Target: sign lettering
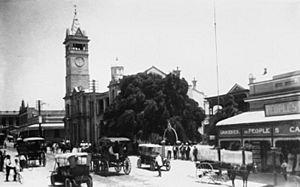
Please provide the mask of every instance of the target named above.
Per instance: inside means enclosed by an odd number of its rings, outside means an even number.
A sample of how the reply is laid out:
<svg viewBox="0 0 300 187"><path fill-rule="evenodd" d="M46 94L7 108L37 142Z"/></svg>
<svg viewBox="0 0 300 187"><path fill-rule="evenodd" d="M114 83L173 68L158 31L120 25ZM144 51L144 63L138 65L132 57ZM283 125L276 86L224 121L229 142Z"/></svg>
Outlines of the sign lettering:
<svg viewBox="0 0 300 187"><path fill-rule="evenodd" d="M240 135L240 130L220 130L219 133L220 136L229 136L236 135Z"/></svg>
<svg viewBox="0 0 300 187"><path fill-rule="evenodd" d="M300 113L300 101L291 101L293 102L289 102L273 104L265 105L265 115L268 116L284 115L287 114L295 114Z"/></svg>
<svg viewBox="0 0 300 187"><path fill-rule="evenodd" d="M271 134L271 128L247 128L249 129L244 129L244 134L249 135L256 135L267 134Z"/></svg>

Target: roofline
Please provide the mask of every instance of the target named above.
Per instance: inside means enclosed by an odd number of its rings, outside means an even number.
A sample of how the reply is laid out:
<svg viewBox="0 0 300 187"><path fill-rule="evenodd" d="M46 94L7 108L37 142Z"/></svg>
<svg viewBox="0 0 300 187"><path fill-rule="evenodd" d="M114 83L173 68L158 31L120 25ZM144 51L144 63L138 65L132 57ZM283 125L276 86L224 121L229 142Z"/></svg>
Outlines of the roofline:
<svg viewBox="0 0 300 187"><path fill-rule="evenodd" d="M273 99L285 97L295 96L300 95L300 92L295 92L297 93L282 94L280 95L266 96L255 98L250 98L252 97L248 98L245 98L244 100L245 102L258 101L262 100Z"/></svg>

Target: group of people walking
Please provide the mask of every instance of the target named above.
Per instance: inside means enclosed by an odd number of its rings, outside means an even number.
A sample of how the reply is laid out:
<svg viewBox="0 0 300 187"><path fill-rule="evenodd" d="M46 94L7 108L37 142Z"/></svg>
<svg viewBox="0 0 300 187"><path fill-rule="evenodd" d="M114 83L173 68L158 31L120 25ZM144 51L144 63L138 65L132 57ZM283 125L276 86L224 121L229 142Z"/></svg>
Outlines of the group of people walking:
<svg viewBox="0 0 300 187"><path fill-rule="evenodd" d="M8 182L9 181L10 171L12 170L14 171L13 180L16 181L17 174L18 172L22 171L23 168L21 166L19 160L19 158L14 158L16 159L12 160L11 155L7 154L6 153L4 149L3 153L0 149L0 172L5 172L6 174L6 180L4 181Z"/></svg>

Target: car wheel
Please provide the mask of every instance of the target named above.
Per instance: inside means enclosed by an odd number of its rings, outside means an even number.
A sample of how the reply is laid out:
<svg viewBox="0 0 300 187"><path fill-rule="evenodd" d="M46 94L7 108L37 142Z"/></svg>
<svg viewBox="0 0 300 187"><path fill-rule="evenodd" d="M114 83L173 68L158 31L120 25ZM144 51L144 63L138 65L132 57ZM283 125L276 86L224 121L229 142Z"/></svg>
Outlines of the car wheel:
<svg viewBox="0 0 300 187"><path fill-rule="evenodd" d="M171 165L169 160L166 160L165 166L166 164L166 169L168 172L171 168Z"/></svg>
<svg viewBox="0 0 300 187"><path fill-rule="evenodd" d="M66 178L65 181L65 187L72 187L73 186L71 180L68 178Z"/></svg>
<svg viewBox="0 0 300 187"><path fill-rule="evenodd" d="M88 181L86 182L87 186L88 187L93 187L93 182L92 177L89 177Z"/></svg>
<svg viewBox="0 0 300 187"><path fill-rule="evenodd" d="M137 161L137 167L140 168L141 168L141 161L140 157Z"/></svg>
<svg viewBox="0 0 300 187"><path fill-rule="evenodd" d="M150 164L150 170L153 171L155 170L155 162L153 160Z"/></svg>
<svg viewBox="0 0 300 187"><path fill-rule="evenodd" d="M55 180L54 175L51 175L50 177L51 185L54 186L55 186Z"/></svg>
<svg viewBox="0 0 300 187"><path fill-rule="evenodd" d="M131 171L131 164L129 158L128 157L124 160L123 167L124 172L126 175L130 175L129 174Z"/></svg>

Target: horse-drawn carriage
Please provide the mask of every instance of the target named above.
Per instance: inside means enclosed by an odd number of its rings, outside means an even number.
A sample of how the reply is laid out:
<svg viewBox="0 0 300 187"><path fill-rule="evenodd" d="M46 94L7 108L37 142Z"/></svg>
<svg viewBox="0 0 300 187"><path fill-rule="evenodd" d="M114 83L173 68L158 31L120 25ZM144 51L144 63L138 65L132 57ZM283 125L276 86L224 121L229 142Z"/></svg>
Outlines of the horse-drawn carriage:
<svg viewBox="0 0 300 187"><path fill-rule="evenodd" d="M142 164L150 165L150 170L154 171L156 167L155 164L157 153L157 152L161 154L162 152L162 146L155 144L140 144L139 147L139 155L140 155L137 161L137 167L140 168L142 167ZM161 158L163 159L162 162L167 171L169 171L171 168L170 160L166 158Z"/></svg>
<svg viewBox="0 0 300 187"><path fill-rule="evenodd" d="M110 167L114 167L114 168L117 173L121 172L122 167L124 172L127 176L131 171L131 164L127 154L127 145L131 140L127 138L121 137L104 137L99 140L99 146L95 149L97 149L97 151L92 153L92 168L95 173L99 173L103 175L104 175L108 174L109 170Z"/></svg>
<svg viewBox="0 0 300 187"><path fill-rule="evenodd" d="M63 183L65 187L79 186L83 183L87 183L87 187L92 187L93 185L93 181L91 176L89 170L90 157L89 157L88 153L65 153L63 154L57 154L55 157L55 164L54 169L51 173L50 178L52 187L53 186L55 186L56 182Z"/></svg>
<svg viewBox="0 0 300 187"><path fill-rule="evenodd" d="M40 137L31 137L27 138L24 138L22 141L18 142L17 147L16 145L17 151L19 156L24 155L27 161L27 165L28 167L31 163L31 161L37 161L38 159L40 167L41 166L45 166L46 164L46 157L45 153L46 151L45 142L44 138Z"/></svg>
<svg viewBox="0 0 300 187"><path fill-rule="evenodd" d="M252 152L243 150L235 151L228 150L222 149L214 149L213 147L205 145L198 145L197 149L201 151L198 152L198 157L201 159L195 163L196 169L196 176L201 182L208 183L220 184L228 180L232 180L232 186L235 186L234 179L235 181L236 176L241 176L243 182L243 186L247 186L247 182L250 171L255 171L255 166L252 160Z"/></svg>

